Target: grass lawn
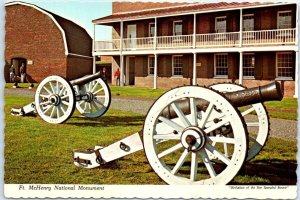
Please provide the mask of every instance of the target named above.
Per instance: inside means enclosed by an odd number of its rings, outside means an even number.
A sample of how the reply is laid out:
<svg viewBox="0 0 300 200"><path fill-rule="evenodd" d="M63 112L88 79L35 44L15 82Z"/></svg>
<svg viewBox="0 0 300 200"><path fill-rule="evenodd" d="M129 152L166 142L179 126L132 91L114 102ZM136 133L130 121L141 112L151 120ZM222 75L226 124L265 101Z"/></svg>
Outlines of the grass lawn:
<svg viewBox="0 0 300 200"><path fill-rule="evenodd" d="M111 91L112 95L120 96L121 97L134 97L141 98L156 99L162 95L167 90L161 89L142 88L130 86L123 87L119 86L110 86Z"/></svg>
<svg viewBox="0 0 300 200"><path fill-rule="evenodd" d="M105 165L103 167L89 170L76 167L73 163L73 151L91 148L98 144L105 146L132 134L142 128L144 117L133 113L110 109L103 117L96 119L89 119L80 117L77 111L65 124L55 125L49 124L45 122L39 117L23 117L11 116L9 113L11 107L18 107L32 101L32 98L6 96L5 101L6 124L5 131L5 165L4 182L18 184L18 183L67 184L165 184L156 174L149 165L143 151L141 151ZM268 142L261 153L254 160L247 162L240 172L230 184L296 184L296 162L297 142L273 138L269 138Z"/></svg>

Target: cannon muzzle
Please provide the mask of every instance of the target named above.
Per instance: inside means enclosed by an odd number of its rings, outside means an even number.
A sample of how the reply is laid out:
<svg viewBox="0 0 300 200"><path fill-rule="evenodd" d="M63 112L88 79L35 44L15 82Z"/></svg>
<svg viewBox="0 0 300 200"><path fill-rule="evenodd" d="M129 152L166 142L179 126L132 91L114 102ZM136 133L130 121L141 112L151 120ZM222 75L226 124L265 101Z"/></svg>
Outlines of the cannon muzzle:
<svg viewBox="0 0 300 200"><path fill-rule="evenodd" d="M102 75L100 71L94 74L88 75L87 75L83 77L76 79L75 79L71 81L70 82L72 86L78 85L79 86L83 85L90 82L94 80L102 77Z"/></svg>
<svg viewBox="0 0 300 200"><path fill-rule="evenodd" d="M233 92L228 92L223 94L229 102L235 107L241 107L257 103L262 103L266 101L278 101L282 100L283 96L280 83L276 81L266 85ZM190 109L189 100L183 99L181 100L176 101L176 104L180 107L184 114L188 114L190 113ZM169 118L174 118L178 116L170 105L168 107L163 110L162 115ZM197 99L196 102L198 110L206 110L207 106L210 103L202 99Z"/></svg>

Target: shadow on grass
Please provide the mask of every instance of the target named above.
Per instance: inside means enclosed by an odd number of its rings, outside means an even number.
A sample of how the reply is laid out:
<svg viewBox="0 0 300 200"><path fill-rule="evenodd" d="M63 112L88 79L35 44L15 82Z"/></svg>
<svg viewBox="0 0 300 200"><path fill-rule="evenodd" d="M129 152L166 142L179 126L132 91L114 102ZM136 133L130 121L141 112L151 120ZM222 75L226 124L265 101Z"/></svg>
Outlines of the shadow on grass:
<svg viewBox="0 0 300 200"><path fill-rule="evenodd" d="M78 126L85 126L100 127L104 127L123 126L136 126L143 125L145 117L141 116L105 116L98 118L88 118L80 117L74 116L76 117L71 117L77 120L75 121L77 122L67 121L66 124Z"/></svg>
<svg viewBox="0 0 300 200"><path fill-rule="evenodd" d="M240 176L246 175L250 177L256 176L257 177L261 177L265 179L269 180L271 185L296 185L297 181L297 176L296 172L297 166L297 162L293 160L280 160L278 159L266 160L262 159L264 160L258 160L247 162L244 166L239 173ZM232 182L231 184L235 184L237 183ZM253 183L259 185L260 183ZM260 184L265 184L267 183L262 183Z"/></svg>

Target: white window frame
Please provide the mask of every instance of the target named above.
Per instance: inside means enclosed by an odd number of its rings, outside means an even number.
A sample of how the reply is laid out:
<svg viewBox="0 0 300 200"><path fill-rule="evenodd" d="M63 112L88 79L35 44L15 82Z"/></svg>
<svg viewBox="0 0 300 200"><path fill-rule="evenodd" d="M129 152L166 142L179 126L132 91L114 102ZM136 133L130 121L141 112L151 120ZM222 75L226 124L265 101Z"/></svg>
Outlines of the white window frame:
<svg viewBox="0 0 300 200"><path fill-rule="evenodd" d="M215 17L215 32L218 33L226 33L227 31L227 16L218 16L220 17ZM226 23L225 30L224 32L218 32L217 29L217 19L221 19L219 18L225 18Z"/></svg>
<svg viewBox="0 0 300 200"><path fill-rule="evenodd" d="M278 73L278 55L281 54L291 54L291 55L294 53L290 52L276 52L276 80L293 80L293 76L289 77L279 76Z"/></svg>
<svg viewBox="0 0 300 200"><path fill-rule="evenodd" d="M227 70L228 68L228 53L215 53L214 56L214 78L226 78L227 80L228 76L228 69L227 71L227 75L217 75L216 72L217 67L216 64L216 57L219 55L226 55L227 57Z"/></svg>
<svg viewBox="0 0 300 200"><path fill-rule="evenodd" d="M149 37L154 37L155 33L153 33L153 36L151 36L151 25L154 25L154 28L155 28L155 23L154 22L149 23L148 29L149 29ZM155 32L155 31L154 32Z"/></svg>
<svg viewBox="0 0 300 200"><path fill-rule="evenodd" d="M181 22L182 27L181 34L179 35L183 35L183 25L182 20L175 20L177 21L173 21L173 36L180 36L175 34L176 33L175 24L176 23Z"/></svg>
<svg viewBox="0 0 300 200"><path fill-rule="evenodd" d="M289 28L292 28L292 10L286 10L284 11L278 11L277 16L277 29L281 29L279 27L279 17L281 13L291 13L291 27ZM283 28L286 29L290 29L288 28Z"/></svg>
<svg viewBox="0 0 300 200"><path fill-rule="evenodd" d="M255 58L255 54L253 53L243 53L243 78L248 79L255 79L255 62L254 64L254 68L253 66L254 71L254 75L252 76L245 76L244 73L244 66L245 68L244 64L244 60L245 62L244 56L249 55L250 55L254 56L254 60Z"/></svg>
<svg viewBox="0 0 300 200"><path fill-rule="evenodd" d="M152 55L148 56L148 76L154 76L154 71L155 65L154 67L155 63L155 59L154 61L153 59L153 74L150 73L150 61L152 57L154 59L154 56L150 56Z"/></svg>
<svg viewBox="0 0 300 200"><path fill-rule="evenodd" d="M172 77L177 77L182 78L183 76L183 70L184 66L183 66L182 67L182 75L174 75L174 58L177 57L182 57L183 59L183 55L172 55ZM182 66L183 64L182 62Z"/></svg>

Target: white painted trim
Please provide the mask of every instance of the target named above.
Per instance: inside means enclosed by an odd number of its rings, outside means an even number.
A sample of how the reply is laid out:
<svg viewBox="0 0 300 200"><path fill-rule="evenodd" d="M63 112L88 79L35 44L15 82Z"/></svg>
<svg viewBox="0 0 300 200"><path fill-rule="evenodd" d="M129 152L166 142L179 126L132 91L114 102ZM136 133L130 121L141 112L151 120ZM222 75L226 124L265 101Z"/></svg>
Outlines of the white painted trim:
<svg viewBox="0 0 300 200"><path fill-rule="evenodd" d="M181 22L182 27L181 34L182 36L183 30L183 21L181 20L177 20L173 21L173 36L177 36L175 34L176 30L175 32L175 23L180 22Z"/></svg>
<svg viewBox="0 0 300 200"><path fill-rule="evenodd" d="M147 19L152 19L156 17L158 18L169 17L179 16L196 14L209 13L216 12L229 11L243 9L261 8L264 7L271 7L285 5L291 5L296 3L275 3L273 4L261 5L240 7L230 8L219 9L203 11L193 12L189 12L176 14L164 15L154 16L148 17L144 17L138 18L136 17L131 19L127 19L124 21L133 21ZM100 22L98 23L92 22L95 24L105 24L109 23L118 22L124 19L119 18L119 19L112 20L108 20L104 22ZM96 21L98 19L96 19L92 21Z"/></svg>
<svg viewBox="0 0 300 200"><path fill-rule="evenodd" d="M244 72L243 67L244 69L243 60L244 60L243 57L244 56L242 51L241 53L240 51L239 56L240 57L239 64L239 84L241 84L242 86L243 82L243 70Z"/></svg>
<svg viewBox="0 0 300 200"><path fill-rule="evenodd" d="M67 55L73 56L87 58L91 59L94 57L82 55L78 54L70 53Z"/></svg>
<svg viewBox="0 0 300 200"><path fill-rule="evenodd" d="M44 10L43 10L36 6L35 5L22 2L11 2L6 4L5 5L5 6L22 5L26 6L31 7L39 11L49 17L54 23L56 25L60 31L62 35L64 44L65 52L66 57L69 53L68 54L68 49L67 45L66 36L64 30L62 28L52 15Z"/></svg>
<svg viewBox="0 0 300 200"><path fill-rule="evenodd" d="M293 80L293 77L279 77L278 74L278 54L292 54L292 52L276 52L276 61L275 59L276 65L276 80Z"/></svg>
<svg viewBox="0 0 300 200"><path fill-rule="evenodd" d="M172 77L183 77L183 73L182 75L174 75L174 57L183 57L183 55L172 55ZM182 66L182 74L183 72L183 67L185 66Z"/></svg>
<svg viewBox="0 0 300 200"><path fill-rule="evenodd" d="M292 26L292 10L286 10L284 11L278 11L277 14L277 29L279 29L279 15L282 13L289 13L290 11L291 15L291 24ZM293 27L289 27L291 28Z"/></svg>
<svg viewBox="0 0 300 200"><path fill-rule="evenodd" d="M219 55L227 55L227 70L228 68L228 53L215 53L214 56L214 78L228 78L228 72L227 75L216 75L216 56Z"/></svg>

